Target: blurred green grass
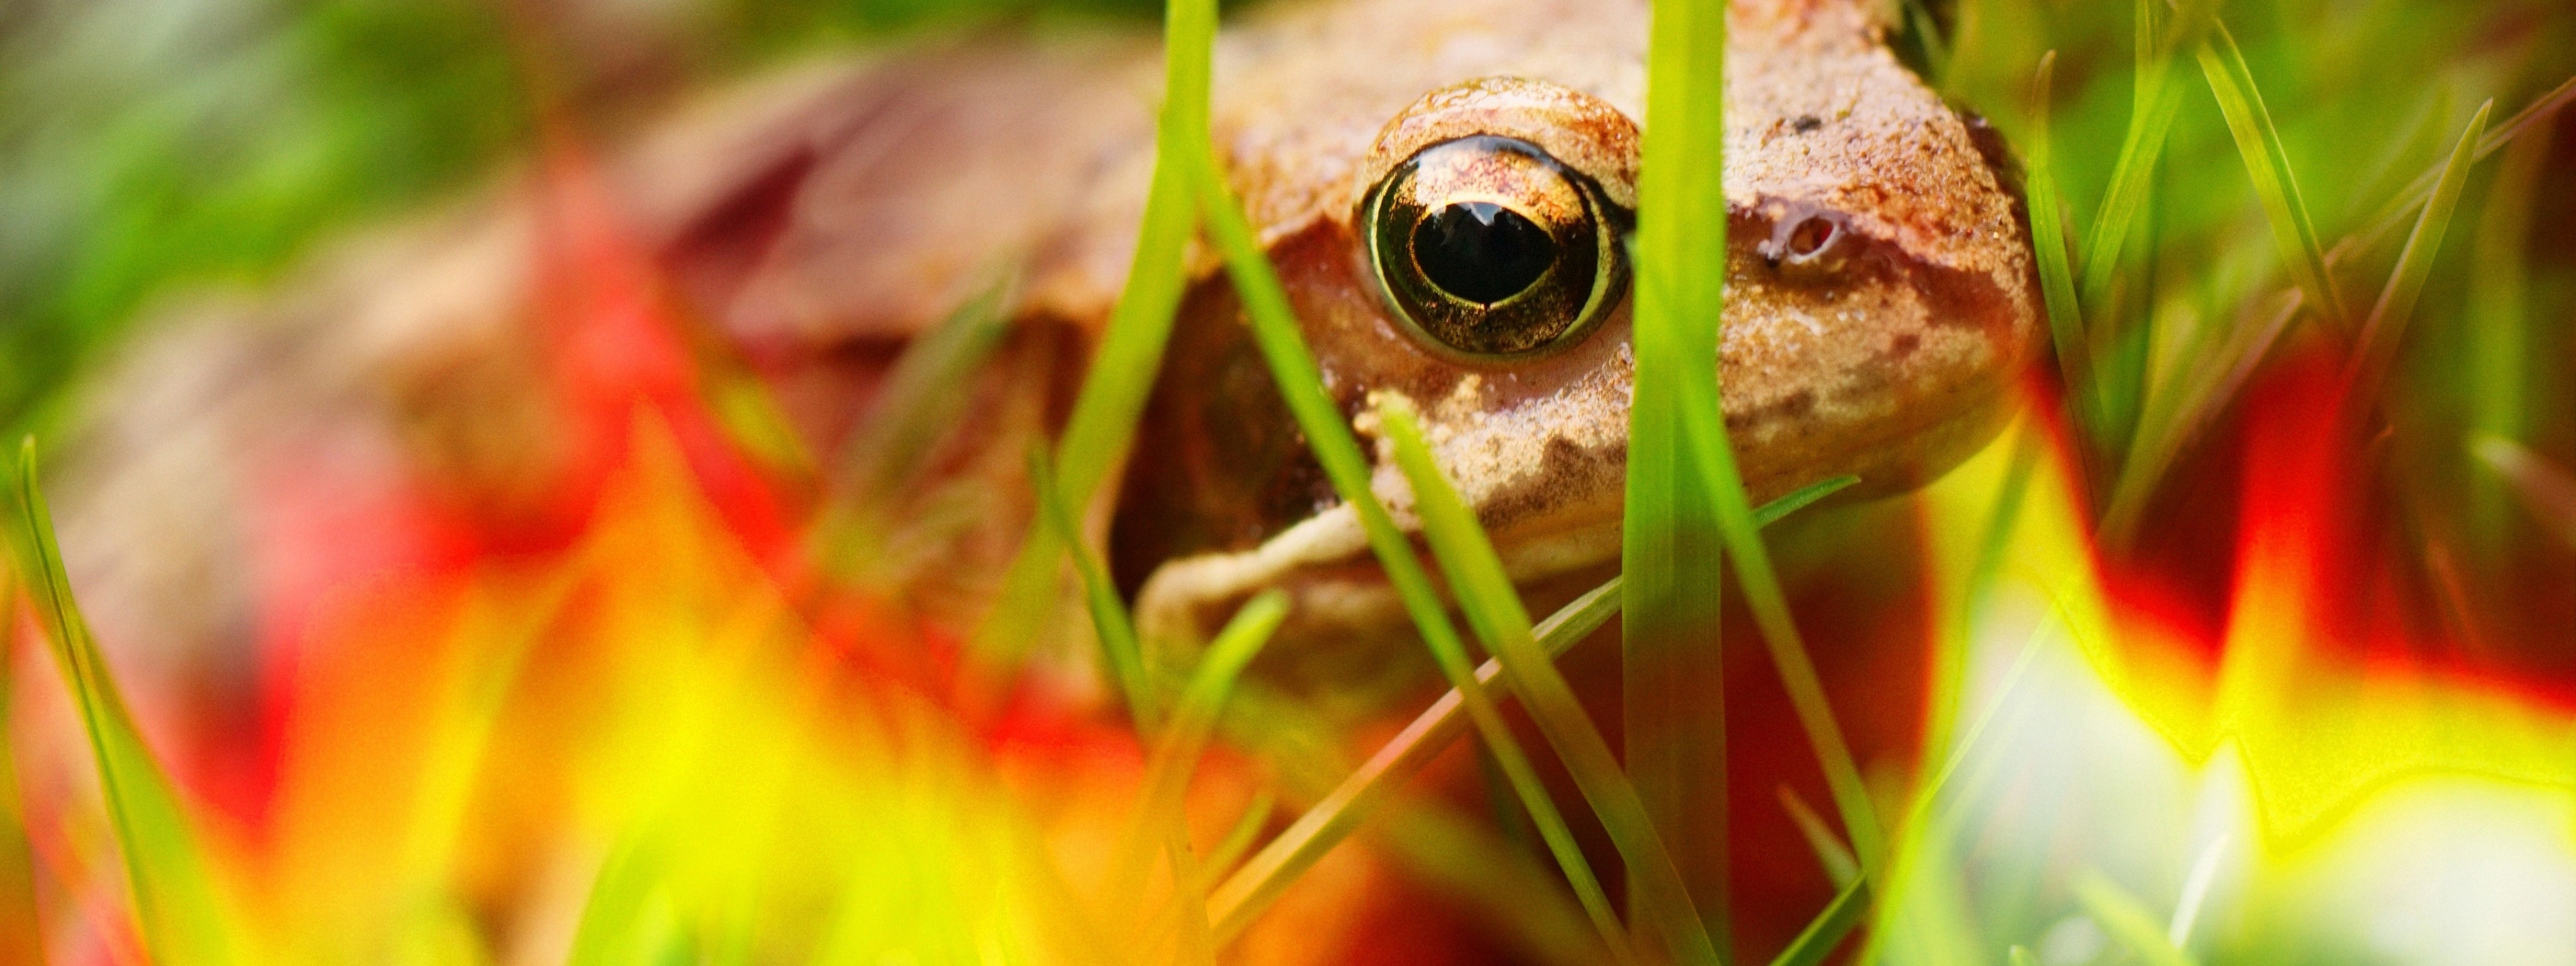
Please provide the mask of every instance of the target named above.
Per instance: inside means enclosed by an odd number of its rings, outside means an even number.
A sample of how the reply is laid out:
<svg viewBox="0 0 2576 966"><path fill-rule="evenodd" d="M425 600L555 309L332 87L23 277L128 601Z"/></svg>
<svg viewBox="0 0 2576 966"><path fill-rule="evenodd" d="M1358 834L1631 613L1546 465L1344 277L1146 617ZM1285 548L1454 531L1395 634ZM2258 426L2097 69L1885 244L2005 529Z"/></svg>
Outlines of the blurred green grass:
<svg viewBox="0 0 2576 966"><path fill-rule="evenodd" d="M2572 273L2564 239L2526 248L2496 226L2420 260L2400 260L2393 240L2324 269L2318 248L2368 229L2403 187L2476 141L2478 105L2491 99L2510 112L2576 71L2576 20L2540 4L2451 5L2303 0L2225 6L2220 14L2236 41L2205 57L2134 22L2158 6L1968 0L1919 9L1907 40L1928 77L2032 146L2039 184L2070 264L2047 267L2052 294L2082 292L2063 312L2078 329L2060 344L2091 457L2137 501L2129 510L2151 520L2216 475L2174 472L2193 459L2193 416L2228 406L2228 365L2259 362L2272 337L2242 341L2281 290L2313 292L2302 327L2359 332L2355 311L2393 274L2419 309L2388 402L2407 428L2391 471L2441 527L2472 470L2458 442L2476 428L2564 457L2569 430L2563 346L2569 321L2529 310L2568 304ZM1031 13L1038 3L733 3L694 8L657 28L690 34L658 67L568 57L561 76L534 82L518 73L514 27L488 7L349 0L272 8L114 59L28 52L51 27L12 25L1 97L26 106L0 134L12 172L0 211L15 214L0 265L7 317L0 422L23 422L152 295L186 283L263 278L338 224L390 212L460 183L526 139L531 87L551 87L605 117L668 90L805 48L919 28L945 17ZM1289 392L1309 392L1316 382L1247 232L1208 170L1192 172ZM1480 702L1466 653L1404 539L1373 519L1390 570L1409 570L1416 613L1463 693ZM1350 500L1372 504L1358 447L1321 399L1303 399L1301 413ZM2456 162L2429 224L2475 214L2535 193ZM1490 573L1465 604L1528 659L1528 617ZM1676 445L1664 474L1723 488L1715 458ZM2477 283L2509 259L2525 295L2502 302ZM1674 240L1644 256L1704 265L1719 249ZM1867 794L1835 788L1848 823L1866 829ZM1867 892L1850 891L1821 920L1849 923ZM2524 572L2509 550L2479 573L2505 582ZM1682 397L1662 419L1673 428L1714 399ZM2051 98L2035 97L2035 66L2056 52ZM2468 536L2516 545L2493 513ZM1150 13L1098 2L1045 6L1050 11ZM2479 341L2500 327L2524 334L2518 352ZM1447 539L1475 558L1472 528L1453 518ZM2088 899L2115 921L2121 896L2096 888ZM1488 709L1477 709L1496 747L1512 746ZM1724 452L1704 411L1696 445ZM1106 458L1091 449L1058 457L1061 466ZM1750 540L1750 509L1735 505L1737 535ZM1149 707L1154 691L1130 681L1131 701ZM1578 881L1591 875L1574 853L1564 867ZM2513 606L2498 588L2488 610Z"/></svg>
<svg viewBox="0 0 2576 966"><path fill-rule="evenodd" d="M876 41L963 21L1042 16L1149 19L1160 6L1150 0L799 0L554 0L525 4L420 0L18 0L0 7L0 428L36 425L71 375L118 337L154 297L195 286L266 281L337 227L395 214L464 184L528 144L539 89L603 123L646 110L677 92L812 49ZM547 76L528 76L529 54L542 54Z"/></svg>

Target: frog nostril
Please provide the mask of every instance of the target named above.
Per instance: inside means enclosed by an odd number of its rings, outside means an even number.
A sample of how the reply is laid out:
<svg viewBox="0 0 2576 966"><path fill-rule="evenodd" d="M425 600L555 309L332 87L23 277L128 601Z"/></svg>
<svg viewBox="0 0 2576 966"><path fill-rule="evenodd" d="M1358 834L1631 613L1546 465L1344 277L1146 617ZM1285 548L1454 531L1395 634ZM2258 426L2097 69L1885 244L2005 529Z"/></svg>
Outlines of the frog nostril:
<svg viewBox="0 0 2576 966"><path fill-rule="evenodd" d="M1786 248L1790 258L1812 258L1834 242L1840 230L1831 220L1820 217L1811 217L1799 221L1791 231Z"/></svg>
<svg viewBox="0 0 2576 966"><path fill-rule="evenodd" d="M1842 215L1831 212L1808 212L1783 218L1776 222L1769 238L1758 245L1757 250L1767 264L1785 276L1798 281L1820 281L1838 273L1851 247L1844 239L1849 230Z"/></svg>
<svg viewBox="0 0 2576 966"><path fill-rule="evenodd" d="M1489 201L1471 201L1449 204L1418 223L1412 235L1412 254L1426 279L1460 300L1489 306L1525 291L1540 280L1557 259L1558 247L1547 231L1518 212Z"/></svg>

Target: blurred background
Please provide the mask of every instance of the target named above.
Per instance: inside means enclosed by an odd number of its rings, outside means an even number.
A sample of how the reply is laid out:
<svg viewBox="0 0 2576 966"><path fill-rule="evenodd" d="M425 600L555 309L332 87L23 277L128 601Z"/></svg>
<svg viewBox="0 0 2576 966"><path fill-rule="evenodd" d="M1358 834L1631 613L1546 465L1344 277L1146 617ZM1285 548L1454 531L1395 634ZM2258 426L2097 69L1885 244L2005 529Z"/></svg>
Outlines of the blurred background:
<svg viewBox="0 0 2576 966"><path fill-rule="evenodd" d="M2576 241L2576 58L2576 8L2558 0L2242 0L2217 5L2273 141L2250 137L2218 93L2229 63L2168 42L2170 5L2070 0L1942 0L1889 4L1893 47L1932 85L2003 132L2060 211L2081 326L2027 388L2029 416L1978 461L1924 495L1806 514L1773 533L1794 602L1888 814L1938 813L1909 829L1900 889L1843 956L1931 962L2257 962L2576 963ZM119 612L185 604L109 600L92 617L195 836L114 833L67 682L24 623L12 681L33 931L52 962L226 961L152 946L117 856L210 855L199 937L242 931L279 961L1078 962L1104 897L1151 751L1070 687L993 710L952 687L957 636L882 601L812 593L797 564L829 507L808 456L780 455L726 352L699 351L697 392L740 466L715 470L688 425L609 460L585 524L518 543L486 531L544 515L447 515L440 465L372 503L313 450L230 512L255 521L226 552L260 577L244 612L194 616L252 651L168 661ZM169 333L205 331L209 306L288 301L355 238L518 185L568 141L610 161L685 105L800 69L973 31L1155 30L1148 0L9 0L0 3L0 428L49 440L86 434L153 372L119 360L209 358ZM1274 927L1233 952L1248 961L1581 962L1600 956L1546 861L1461 753L1390 834L1317 870ZM1778 950L1837 892L1787 802L1828 800L1744 614L1728 616L1739 937L1750 959ZM1277 828L1389 730L1272 701L1227 733L1177 821L1208 842ZM61 489L138 561L181 513ZM2285 243L2249 142L2290 177L2311 238ZM2319 373L2385 351L2384 377L2347 396ZM2445 163L2473 132L2456 199L2417 219ZM266 453L168 446L170 471ZM310 365L321 353L222 354L224 367ZM149 427L120 427L110 448L155 453Z"/></svg>

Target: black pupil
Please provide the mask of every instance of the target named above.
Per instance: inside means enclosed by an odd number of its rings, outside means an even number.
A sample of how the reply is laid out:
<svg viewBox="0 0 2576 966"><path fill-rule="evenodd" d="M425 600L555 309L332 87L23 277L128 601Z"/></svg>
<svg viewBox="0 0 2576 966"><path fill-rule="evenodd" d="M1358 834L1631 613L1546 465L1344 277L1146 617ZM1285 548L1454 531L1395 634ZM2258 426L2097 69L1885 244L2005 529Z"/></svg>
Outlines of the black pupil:
<svg viewBox="0 0 2576 966"><path fill-rule="evenodd" d="M1424 275L1441 289L1462 300L1487 306L1527 290L1557 259L1557 244L1544 229L1513 210L1491 202L1472 201L1451 204L1423 219L1415 228L1412 241L1414 258Z"/></svg>

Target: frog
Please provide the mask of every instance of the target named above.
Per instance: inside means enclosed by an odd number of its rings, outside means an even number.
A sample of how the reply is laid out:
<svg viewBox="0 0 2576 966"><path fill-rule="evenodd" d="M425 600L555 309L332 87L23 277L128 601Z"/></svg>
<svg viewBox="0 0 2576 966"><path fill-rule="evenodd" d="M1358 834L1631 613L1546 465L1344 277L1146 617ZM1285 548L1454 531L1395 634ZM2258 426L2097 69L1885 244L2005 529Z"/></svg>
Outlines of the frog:
<svg viewBox="0 0 2576 966"><path fill-rule="evenodd" d="M1493 536L1515 581L1535 584L1615 563L1624 489L1635 220L1649 9L1647 0L1277 0L1230 17L1216 50L1211 130L1224 177L1278 271L1341 414L1374 440L1370 412L1398 404L1419 413L1443 469ZM1161 49L1150 31L1094 25L1026 32L974 32L794 67L688 104L607 154L607 183L686 321L763 382L788 422L818 452L860 432L902 351L1006 279L1007 339L970 383L938 465L990 499L918 579L932 619L967 628L992 606L999 573L1035 514L1021 455L1055 431L1125 283L1153 170ZM1937 475L1996 434L2039 331L2032 258L2007 150L1897 61L1877 5L1863 0L1735 0L1730 9L1725 172L1729 246L1720 369L1725 419L1753 500L1849 474L1863 494L1897 493ZM507 176L437 211L374 230L316 257L279 288L179 310L108 371L63 477L66 554L112 639L196 639L238 634L248 589L224 562L246 539L239 500L202 462L246 458L234 443L298 426L469 497L501 518L556 465L529 317L541 294L542 200ZM1293 597L1288 637L1319 640L1398 633L1405 622L1349 507L1324 482L1249 340L1242 308L1212 248L1192 246L1181 308L1127 465L1083 520L1149 636L1197 639L1251 592L1278 587ZM1380 441L1372 488L1412 530L1411 495ZM147 453L134 439L189 441Z"/></svg>
<svg viewBox="0 0 2576 966"><path fill-rule="evenodd" d="M1216 53L1212 129L1226 177L1279 273L1332 396L1363 431L1372 407L1398 401L1421 414L1440 461L1522 582L1596 569L1617 556L1630 376L1628 235L1635 221L1648 3L1349 0L1264 7L1230 26ZM1955 112L1890 53L1875 5L1847 0L1742 0L1731 7L1726 189L1730 210L1729 288L1721 358L1726 416L1754 500L1842 474L1858 477L1860 494L1897 492L1934 476L1991 437L2038 328L2032 261L2009 158L1982 125ZM1220 265L1201 249L1106 534L1112 568L1148 635L1195 641L1255 589L1285 588L1294 596L1291 636L1338 637L1404 627L1404 615L1371 558L1355 512L1328 485L1279 398ZM1114 301L1151 169L1149 98L1137 98L1120 123L1088 120L1074 134L1030 135L999 178L1046 183L1075 215L1028 231L1036 258L1021 312L1095 332ZM819 253L860 251L876 225L846 219L781 241L795 256L736 302L736 332L793 345L851 330L851 318L795 309L765 291L808 300L826 274L881 288L880 274ZM1050 67L1029 99L1096 112L1113 97ZM1410 530L1410 491L1380 451L1372 486ZM1099 74L1130 90L1150 90L1151 48ZM984 95L1025 89L995 76L1016 69L979 61ZM886 275L923 276L917 255L892 255ZM1020 201L1021 195L949 180L945 190ZM871 192L893 191L877 161Z"/></svg>

